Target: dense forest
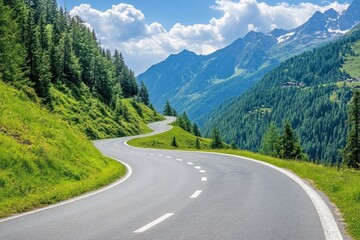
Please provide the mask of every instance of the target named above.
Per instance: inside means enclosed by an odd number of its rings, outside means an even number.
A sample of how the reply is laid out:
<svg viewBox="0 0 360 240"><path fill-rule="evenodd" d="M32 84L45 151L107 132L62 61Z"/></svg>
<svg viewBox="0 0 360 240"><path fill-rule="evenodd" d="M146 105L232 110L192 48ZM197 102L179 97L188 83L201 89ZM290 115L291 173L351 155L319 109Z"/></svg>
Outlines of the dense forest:
<svg viewBox="0 0 360 240"><path fill-rule="evenodd" d="M136 102L141 102L146 105L150 105L146 87L142 84L138 87L134 74L126 65L121 53L117 50L113 53L101 47L94 31L90 30L79 17L72 17L66 10L57 7L56 0L33 0L29 1L15 0L0 0L0 80L12 85L25 92L31 98L51 111L58 113L66 120L80 129L92 138L106 137L140 133L140 129L137 122L127 118L128 110L121 99L128 98L134 98L133 104L136 109L140 108ZM154 112L154 119L160 118ZM98 121L96 125L92 123Z"/></svg>
<svg viewBox="0 0 360 240"><path fill-rule="evenodd" d="M278 67L266 75L248 92L234 100L229 104L224 104L210 116L205 128L208 135L213 127L217 126L225 140L229 142L234 142L241 148L256 151L260 150L261 140L268 126L272 122L279 128L288 119L301 141L301 146L311 161L333 164L341 163L341 157L340 150L345 146L346 138L346 132L347 106L351 98L353 89L358 87L357 80L351 77L360 77L360 76L350 76L346 70L357 64L348 60L359 61L360 52L354 51L360 39L360 27L358 26L350 33L336 42L302 54L285 61Z"/></svg>

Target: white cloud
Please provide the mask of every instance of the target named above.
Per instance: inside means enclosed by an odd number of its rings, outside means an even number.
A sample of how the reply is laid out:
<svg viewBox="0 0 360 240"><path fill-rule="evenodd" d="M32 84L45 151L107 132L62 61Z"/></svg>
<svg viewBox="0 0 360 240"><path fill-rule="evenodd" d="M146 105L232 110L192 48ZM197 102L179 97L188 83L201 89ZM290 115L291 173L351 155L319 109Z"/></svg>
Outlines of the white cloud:
<svg viewBox="0 0 360 240"><path fill-rule="evenodd" d="M253 0L216 0L212 8L223 13L221 18L211 18L207 24L196 24L186 26L180 23L175 24L168 32L159 22L150 23L146 23L144 14L133 6L128 4L121 3L103 12L92 8L90 4L82 4L72 9L69 14L80 16L89 26L95 30L101 42L104 46L112 49L116 48L123 52L127 64L139 74L153 64L166 58L169 54L178 52L184 49L190 50L200 54L208 54L228 44L252 30L257 31L268 32L275 28L291 29L296 27L307 21L315 11L324 11L331 8L341 12L347 8L348 4L332 3L323 3L326 5L321 6L310 3L301 3L297 5L291 5L287 3L280 3L272 7L266 3Z"/></svg>

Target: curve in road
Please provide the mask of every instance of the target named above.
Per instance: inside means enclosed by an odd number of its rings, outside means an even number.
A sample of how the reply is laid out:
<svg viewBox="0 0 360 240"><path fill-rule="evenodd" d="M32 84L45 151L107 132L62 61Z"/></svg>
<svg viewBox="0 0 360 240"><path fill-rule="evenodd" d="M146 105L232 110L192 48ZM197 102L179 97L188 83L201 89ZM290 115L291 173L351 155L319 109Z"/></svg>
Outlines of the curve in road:
<svg viewBox="0 0 360 240"><path fill-rule="evenodd" d="M306 192L313 194L314 190L301 186L302 180L289 178L287 171L255 161L233 156L206 153L134 148L127 145L126 141L135 137L120 138L96 141L95 145L103 154L122 161L132 167L132 175L128 174L126 181L116 183L104 189L58 205L15 217L1 220L0 225L0 239L154 239L302 239L306 240L335 239L342 240L337 225L324 225L324 221L336 222L326 205L329 214L323 220L322 213ZM171 129L167 124L174 119L169 118L165 121L149 124L155 131L149 135L156 134Z"/></svg>

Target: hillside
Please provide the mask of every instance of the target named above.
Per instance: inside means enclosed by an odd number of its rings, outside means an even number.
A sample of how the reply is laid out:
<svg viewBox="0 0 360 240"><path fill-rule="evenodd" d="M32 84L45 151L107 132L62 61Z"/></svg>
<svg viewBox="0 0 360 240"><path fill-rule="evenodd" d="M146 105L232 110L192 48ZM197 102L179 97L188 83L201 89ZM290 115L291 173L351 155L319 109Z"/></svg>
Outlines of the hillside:
<svg viewBox="0 0 360 240"><path fill-rule="evenodd" d="M24 93L6 85L0 81L0 200L0 218L9 215L54 203L106 185L125 174L125 168L117 162L102 155L91 143L84 134L70 126L56 115L42 108L27 97Z"/></svg>
<svg viewBox="0 0 360 240"><path fill-rule="evenodd" d="M226 104L211 113L205 127L208 133L213 126L217 126L226 141L230 142L234 141L241 148L259 152L260 143L262 136L270 122L274 122L279 128L287 118L296 130L303 148L311 160L332 164L341 162L339 151L345 144L346 132L346 116L347 106L354 88L358 88L359 82L359 59L360 26L357 26L354 30L338 41L320 48L302 54L285 61L278 67L266 75L251 89L243 95Z"/></svg>
<svg viewBox="0 0 360 240"><path fill-rule="evenodd" d="M53 107L53 112L57 114L63 119L85 134L91 139L99 139L135 135L152 131L145 125L150 122L162 120L165 118L142 103L137 101L133 98L121 99L117 99L117 107L114 109L100 101L92 95L86 85L82 84L80 90L82 93L82 97L78 100L70 89L63 86L61 91L54 87L49 90L52 97Z"/></svg>
<svg viewBox="0 0 360 240"><path fill-rule="evenodd" d="M108 50L102 49L94 33L77 17L72 17L52 0L26 1L0 1L0 160L0 217L6 216L57 202L93 190L110 183L124 175L126 168L114 160L103 157L89 140L138 134L152 131L145 124L164 118L152 109L146 87L142 85L138 86L133 73L126 65L121 53L115 50L114 55Z"/></svg>
<svg viewBox="0 0 360 240"><path fill-rule="evenodd" d="M358 12L359 0L354 0L347 10L342 13L330 9L322 13L317 12L304 24L294 29L287 30L275 29L269 33L250 32L242 38L238 39L228 46L208 55L197 55L186 50L178 54L172 55L162 62L154 65L145 72L137 77L139 82L143 81L148 87L151 101L156 109L161 110L168 99L173 107L180 112L186 111L191 119L201 125L206 119L206 114L226 101L243 93L250 88L269 71L279 65L281 61L310 49L334 40L353 27L360 19Z"/></svg>
<svg viewBox="0 0 360 240"><path fill-rule="evenodd" d="M196 139L197 137L181 128L178 126L173 126L172 129L164 133L156 135L143 138L138 138L128 141L128 144L138 147L152 148L163 149L170 149L174 150L179 149L196 149ZM201 149L210 149L211 139L199 137L199 143ZM177 147L172 146L173 137L176 137Z"/></svg>

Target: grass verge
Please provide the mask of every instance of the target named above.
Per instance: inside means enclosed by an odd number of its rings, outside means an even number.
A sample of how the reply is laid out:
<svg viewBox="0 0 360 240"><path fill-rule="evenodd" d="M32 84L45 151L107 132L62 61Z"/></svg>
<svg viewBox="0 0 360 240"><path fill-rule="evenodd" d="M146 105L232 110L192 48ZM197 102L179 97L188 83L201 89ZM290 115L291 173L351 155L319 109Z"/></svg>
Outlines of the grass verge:
<svg viewBox="0 0 360 240"><path fill-rule="evenodd" d="M197 137L177 126L173 126L173 128L167 132L156 135L143 138L136 138L129 141L128 142L131 146L150 148L166 149L170 149L174 150L179 149L188 150L196 148L196 139ZM201 149L210 149L211 140L207 138L199 138L199 141ZM175 136L178 147L171 146L172 141Z"/></svg>
<svg viewBox="0 0 360 240"><path fill-rule="evenodd" d="M27 97L23 92L16 90L0 81L0 217L4 217L41 207L61 201L107 185L124 175L126 171L125 167L116 161L103 156L93 145L85 135L70 125L59 116L49 112Z"/></svg>
<svg viewBox="0 0 360 240"><path fill-rule="evenodd" d="M304 162L284 160L247 151L226 149L216 150L209 150L210 139L202 139L206 144L202 145L202 151L223 153L246 157L266 162L279 167L290 170L302 178L307 180L312 183L315 187L326 194L329 198L339 209L344 219L348 233L355 239L360 239L360 172L351 169L330 167ZM199 150L194 148L194 142L196 137L175 126L172 130L158 135L144 138L140 138L127 142L132 146L152 148L187 150ZM178 142L178 148L171 147L171 139L175 136Z"/></svg>

